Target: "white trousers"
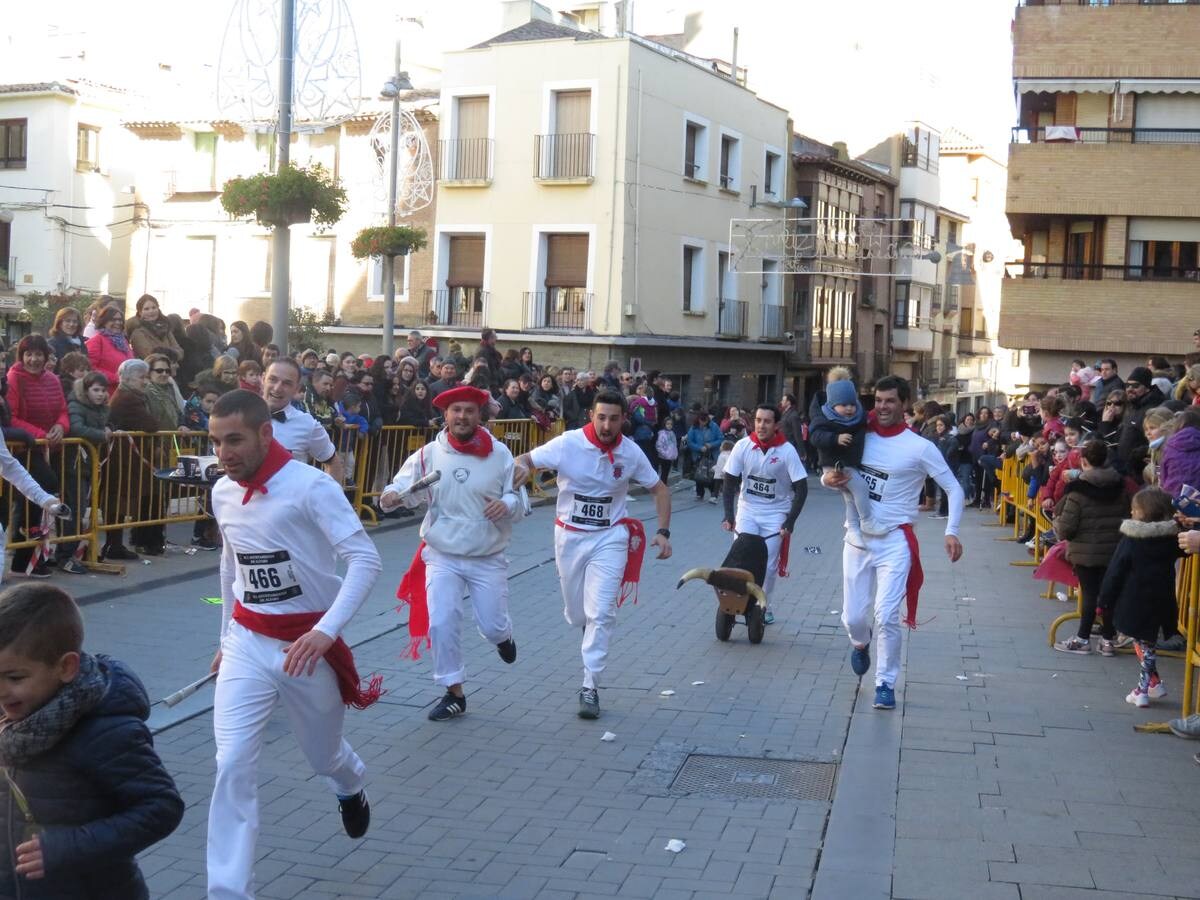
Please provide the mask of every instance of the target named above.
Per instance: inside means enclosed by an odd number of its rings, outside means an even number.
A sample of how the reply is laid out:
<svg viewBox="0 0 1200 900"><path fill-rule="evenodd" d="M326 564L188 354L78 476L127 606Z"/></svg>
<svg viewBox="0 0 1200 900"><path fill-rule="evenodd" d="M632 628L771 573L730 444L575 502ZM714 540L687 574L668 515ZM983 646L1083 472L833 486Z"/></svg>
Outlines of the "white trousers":
<svg viewBox="0 0 1200 900"><path fill-rule="evenodd" d="M848 533L843 553L843 588L844 596L842 620L852 643L864 646L870 644L873 632L877 635L875 655L875 686L886 683L893 688L899 675L902 627L901 622L901 608L906 596L906 584L911 565L911 555L904 533L898 529L877 538Z"/></svg>
<svg viewBox="0 0 1200 900"><path fill-rule="evenodd" d="M465 680L462 647L463 603L464 593L468 593L474 610L475 619L482 637L494 646L512 637L512 627L508 609L508 562L503 552L483 557L467 557L442 553L427 545L422 553L426 566L426 583L435 683L444 686L459 685Z"/></svg>
<svg viewBox="0 0 1200 900"><path fill-rule="evenodd" d="M763 588L769 602L776 582L778 561L782 538L779 532L786 520L786 515L782 513L763 513L749 510L745 504L739 503L735 524L735 532L752 534L761 536L774 535L766 540L768 556L767 567Z"/></svg>
<svg viewBox="0 0 1200 900"><path fill-rule="evenodd" d="M364 788L365 765L342 736L345 710L332 668L322 659L312 676L290 677L283 672L285 642L257 634L234 622L222 643L222 661L216 685L214 720L217 771L209 812L207 848L208 900L253 900L253 866L259 826L256 771L265 729L276 703L281 701L294 734L315 774L326 776L337 796L352 796Z"/></svg>
<svg viewBox="0 0 1200 900"><path fill-rule="evenodd" d="M555 538L556 559L564 601L564 617L569 625L583 628L581 651L583 666L583 687L595 689L599 677L605 668L609 643L615 621L617 604L622 578L627 561L629 532L623 525L602 530L578 533L557 526Z"/></svg>

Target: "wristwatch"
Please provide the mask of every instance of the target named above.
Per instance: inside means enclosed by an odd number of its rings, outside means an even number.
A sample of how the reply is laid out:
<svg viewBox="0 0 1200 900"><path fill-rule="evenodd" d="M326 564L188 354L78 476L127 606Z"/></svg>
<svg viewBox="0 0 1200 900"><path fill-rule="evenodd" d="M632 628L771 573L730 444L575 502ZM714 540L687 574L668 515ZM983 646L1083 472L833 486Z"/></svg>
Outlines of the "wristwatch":
<svg viewBox="0 0 1200 900"><path fill-rule="evenodd" d="M659 528L656 532L657 535L661 535L669 540L671 536L670 530L666 528Z"/></svg>

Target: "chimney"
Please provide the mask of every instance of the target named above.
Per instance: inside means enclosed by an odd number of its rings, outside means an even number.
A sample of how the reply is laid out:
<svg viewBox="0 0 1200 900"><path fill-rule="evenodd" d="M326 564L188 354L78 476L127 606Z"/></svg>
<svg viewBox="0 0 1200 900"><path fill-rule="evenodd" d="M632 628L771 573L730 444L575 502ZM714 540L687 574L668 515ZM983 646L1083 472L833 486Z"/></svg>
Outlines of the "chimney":
<svg viewBox="0 0 1200 900"><path fill-rule="evenodd" d="M846 142L835 142L831 145L834 151L834 158L840 161L849 161L848 149Z"/></svg>

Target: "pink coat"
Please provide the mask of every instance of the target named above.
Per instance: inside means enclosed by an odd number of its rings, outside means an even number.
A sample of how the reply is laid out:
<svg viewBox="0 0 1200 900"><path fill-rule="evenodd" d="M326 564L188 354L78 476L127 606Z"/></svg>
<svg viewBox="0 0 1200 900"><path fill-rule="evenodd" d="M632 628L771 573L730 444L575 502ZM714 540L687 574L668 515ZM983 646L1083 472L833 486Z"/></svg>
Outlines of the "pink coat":
<svg viewBox="0 0 1200 900"><path fill-rule="evenodd" d="M121 363L128 359L134 358L132 351L123 352L117 348L109 338L103 333L97 333L86 342L88 356L93 369L105 375L109 382L108 390L111 397L118 385L117 370Z"/></svg>

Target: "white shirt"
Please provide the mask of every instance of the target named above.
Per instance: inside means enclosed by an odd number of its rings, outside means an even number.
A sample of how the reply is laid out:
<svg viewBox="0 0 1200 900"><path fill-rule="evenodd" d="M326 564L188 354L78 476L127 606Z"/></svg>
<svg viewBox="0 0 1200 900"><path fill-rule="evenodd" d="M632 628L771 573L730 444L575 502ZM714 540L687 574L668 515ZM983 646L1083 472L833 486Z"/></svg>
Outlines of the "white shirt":
<svg viewBox="0 0 1200 900"><path fill-rule="evenodd" d="M262 614L313 612L326 613L315 627L335 639L365 598L382 568L379 556L340 486L320 469L293 461L286 464L265 483L267 494L256 491L247 504L241 503L247 490L225 476L218 481L212 491L212 507L224 541L221 569L222 588L227 624L234 598ZM339 557L350 563L345 581L336 573Z"/></svg>
<svg viewBox="0 0 1200 900"><path fill-rule="evenodd" d="M557 470L558 493L556 506L557 520L575 530L590 531L609 528L626 516L628 486L632 481L648 489L658 484L660 479L644 453L632 440L622 437L611 451L614 459L609 460L609 453L589 442L582 429L567 432L532 450L529 457L535 467Z"/></svg>
<svg viewBox="0 0 1200 900"><path fill-rule="evenodd" d="M807 472L793 445L788 440L763 452L753 444L751 437L747 436L737 441L725 464L724 474L741 478L739 506L754 514L787 515L791 508L793 497L792 483L807 479Z"/></svg>
<svg viewBox="0 0 1200 900"><path fill-rule="evenodd" d="M949 514L945 535L957 535L963 508L962 490L935 444L906 429L898 435L883 437L871 431L867 431L862 463L857 470L868 486L872 503L872 517L877 525L890 530L916 522L919 498L925 479L931 477L947 492Z"/></svg>
<svg viewBox="0 0 1200 900"><path fill-rule="evenodd" d="M329 434L319 422L308 413L297 409L289 403L281 411L286 417L286 421L282 422L272 419L273 435L293 456L298 462L308 463L310 459L323 463L328 462L335 455L335 449Z"/></svg>
<svg viewBox="0 0 1200 900"><path fill-rule="evenodd" d="M432 548L443 553L468 557L489 556L503 551L509 544L512 528L511 516L518 510L518 497L513 486L514 461L509 448L497 440L493 440L491 451L486 458L462 453L451 448L444 429L429 443L408 458L383 493L403 490L433 471L440 471L443 477L432 487L404 497L401 501L409 508L428 502L429 507L420 529L421 538ZM484 515L483 510L488 500L501 499L509 509L509 517L490 522Z"/></svg>

